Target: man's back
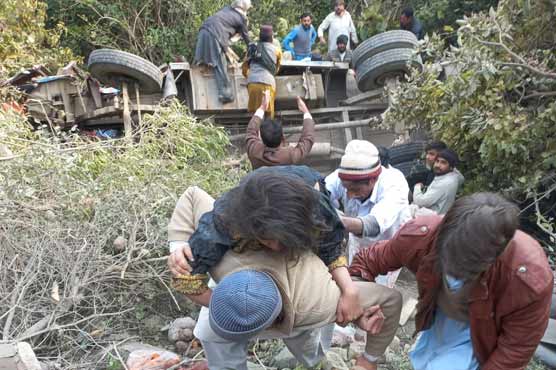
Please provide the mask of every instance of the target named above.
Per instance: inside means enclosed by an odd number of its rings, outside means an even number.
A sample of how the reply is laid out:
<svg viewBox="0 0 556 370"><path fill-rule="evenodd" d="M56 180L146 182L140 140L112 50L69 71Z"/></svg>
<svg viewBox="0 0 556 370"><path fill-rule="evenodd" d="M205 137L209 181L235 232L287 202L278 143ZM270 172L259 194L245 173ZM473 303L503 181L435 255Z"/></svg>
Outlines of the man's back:
<svg viewBox="0 0 556 370"><path fill-rule="evenodd" d="M303 129L298 143L294 146L284 145L282 144L274 148L269 147L264 144L259 134L262 118L255 114L250 121L247 129L246 144L248 157L254 169L265 166L272 166L298 164L305 158L311 150L315 139L314 120L309 117L305 118L303 122Z"/></svg>
<svg viewBox="0 0 556 370"><path fill-rule="evenodd" d="M272 328L286 334L290 334L293 328L309 329L313 327L319 327L328 322L333 322L335 319L337 304L340 297L340 290L334 281L328 269L317 255L311 252L304 252L296 259L291 260L287 253L270 251L265 249L259 250L246 250L239 253L229 251L217 266L211 270L211 275L215 281L219 281L226 276L239 270L250 269L267 272L272 276L282 293L284 299L284 318L281 323Z"/></svg>

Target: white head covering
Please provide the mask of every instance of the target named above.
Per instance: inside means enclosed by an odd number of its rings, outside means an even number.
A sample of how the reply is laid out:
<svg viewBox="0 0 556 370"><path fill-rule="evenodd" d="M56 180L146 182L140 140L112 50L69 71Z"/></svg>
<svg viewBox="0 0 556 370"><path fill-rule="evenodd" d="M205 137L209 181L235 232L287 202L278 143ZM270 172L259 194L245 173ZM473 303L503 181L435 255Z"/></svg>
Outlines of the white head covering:
<svg viewBox="0 0 556 370"><path fill-rule="evenodd" d="M240 9L244 12L246 13L252 6L251 0L233 0L232 4L231 5L233 8Z"/></svg>
<svg viewBox="0 0 556 370"><path fill-rule="evenodd" d="M352 140L346 145L345 153L342 157L339 169L339 177L343 180L355 181L368 179L379 176L381 172L381 164L378 150L373 144L368 141L362 140Z"/></svg>

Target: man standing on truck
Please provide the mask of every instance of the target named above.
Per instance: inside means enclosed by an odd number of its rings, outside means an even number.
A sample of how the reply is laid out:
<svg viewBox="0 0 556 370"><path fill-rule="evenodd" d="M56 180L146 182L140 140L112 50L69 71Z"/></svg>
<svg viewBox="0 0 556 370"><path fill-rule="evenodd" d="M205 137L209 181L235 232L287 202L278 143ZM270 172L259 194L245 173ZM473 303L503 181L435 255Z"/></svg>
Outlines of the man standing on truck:
<svg viewBox="0 0 556 370"><path fill-rule="evenodd" d="M357 254L350 268L350 274L371 282L376 276L405 266L416 275L419 294L415 324L420 335L409 356L414 370L500 370L504 369L521 370L526 368L545 332L548 322L553 285L553 275L543 248L530 236L519 230L519 208L500 196L492 193L477 193L458 199L444 217L436 215L419 217L405 224L392 240L379 242Z"/></svg>
<svg viewBox="0 0 556 370"><path fill-rule="evenodd" d="M310 152L315 140L315 123L304 101L299 97L297 97L298 108L303 115L303 130L296 146L290 146L285 140L283 133L281 122L276 120L264 117L264 112L267 111L270 98L270 93L268 90L264 92L262 103L251 119L247 128L246 145L248 157L254 169L264 166L273 166L295 164L300 163Z"/></svg>
<svg viewBox="0 0 556 370"><path fill-rule="evenodd" d="M312 15L306 11L300 17L300 25L296 26L284 39L282 45L284 50L290 52L294 60L302 60L306 58L311 58L311 53L312 47L317 37L317 33L312 24ZM292 49L291 45L292 41L294 46Z"/></svg>
<svg viewBox="0 0 556 370"><path fill-rule="evenodd" d="M264 93L269 91L269 100L265 111L269 113L271 118L274 118L274 105L276 89L276 85L275 76L280 66L282 53L279 47L273 44L273 28L269 25L263 25L260 29L260 37L257 46L250 51L248 56L242 66L242 73L247 80L247 84L249 98L248 103L248 112L254 113L261 105Z"/></svg>
<svg viewBox="0 0 556 370"><path fill-rule="evenodd" d="M231 86L227 70L226 54L229 47L230 38L239 32L245 43L249 46L250 42L247 25L247 12L251 5L251 0L234 0L230 6L227 6L205 20L201 27L198 35L195 53L195 64L200 64L209 66L214 70L218 91L218 99L223 103L227 103L232 102L235 98Z"/></svg>
<svg viewBox="0 0 556 370"><path fill-rule="evenodd" d="M351 17L350 13L345 10L345 0L336 0L335 2L334 11L325 18L318 28L318 36L321 43L325 44L324 32L328 29L328 50L329 52L336 49L336 42L339 35L344 35L348 38L347 49L350 49L350 41L357 45L358 41L355 26Z"/></svg>

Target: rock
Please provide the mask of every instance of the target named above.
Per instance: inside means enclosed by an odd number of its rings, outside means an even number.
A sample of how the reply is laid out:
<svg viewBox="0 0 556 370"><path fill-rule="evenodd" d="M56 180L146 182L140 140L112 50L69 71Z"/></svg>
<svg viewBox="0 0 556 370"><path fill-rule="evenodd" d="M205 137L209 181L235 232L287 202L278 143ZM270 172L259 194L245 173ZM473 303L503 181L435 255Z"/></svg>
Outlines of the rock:
<svg viewBox="0 0 556 370"><path fill-rule="evenodd" d="M330 351L326 353L326 358L323 363L323 370L349 370L349 368L341 357L341 356L334 352Z"/></svg>
<svg viewBox="0 0 556 370"><path fill-rule="evenodd" d="M21 370L42 370L41 365L37 359L34 352L31 347L27 342L22 342L18 343L0 343L0 369Z"/></svg>
<svg viewBox="0 0 556 370"><path fill-rule="evenodd" d="M401 352L401 344L400 339L396 336L395 336L390 344L389 343L388 350L389 348L392 352L397 353Z"/></svg>
<svg viewBox="0 0 556 370"><path fill-rule="evenodd" d="M190 317L186 317L182 318L179 318L173 321L170 325L168 331L168 338L171 342L182 341L190 341L194 338L193 331L196 325L196 321Z"/></svg>
<svg viewBox="0 0 556 370"><path fill-rule="evenodd" d="M25 342L21 342L17 344L18 353L22 367L18 366L18 370L42 370L41 365L37 359L33 350L29 343Z"/></svg>
<svg viewBox="0 0 556 370"><path fill-rule="evenodd" d="M189 342L180 341L176 341L178 342L175 342L175 347L177 352L182 354L186 352L188 350L189 346Z"/></svg>
<svg viewBox="0 0 556 370"><path fill-rule="evenodd" d="M356 341L356 342L351 343L349 347L349 357L352 359L357 357L363 353L365 352L365 348L366 344L365 343L360 341Z"/></svg>
<svg viewBox="0 0 556 370"><path fill-rule="evenodd" d="M340 347L344 347L355 341L355 332L356 332L354 328L350 326L342 327L335 324L331 345L333 346Z"/></svg>
<svg viewBox="0 0 556 370"><path fill-rule="evenodd" d="M113 242L113 246L115 251L117 252L121 252L125 250L127 246L127 239L122 236L118 236Z"/></svg>
<svg viewBox="0 0 556 370"><path fill-rule="evenodd" d="M272 365L278 368L278 369L291 368L295 368L297 365L297 361L295 357L291 353L288 349L289 348L285 347L273 358Z"/></svg>
<svg viewBox="0 0 556 370"><path fill-rule="evenodd" d="M47 210L45 213L45 215L47 219L52 221L56 219L56 214L51 210Z"/></svg>
<svg viewBox="0 0 556 370"><path fill-rule="evenodd" d="M399 326L403 326L411 319L409 318L414 317L414 312L416 312L416 307L418 302L417 299L408 296L407 301L404 296L404 302L403 304L399 322Z"/></svg>

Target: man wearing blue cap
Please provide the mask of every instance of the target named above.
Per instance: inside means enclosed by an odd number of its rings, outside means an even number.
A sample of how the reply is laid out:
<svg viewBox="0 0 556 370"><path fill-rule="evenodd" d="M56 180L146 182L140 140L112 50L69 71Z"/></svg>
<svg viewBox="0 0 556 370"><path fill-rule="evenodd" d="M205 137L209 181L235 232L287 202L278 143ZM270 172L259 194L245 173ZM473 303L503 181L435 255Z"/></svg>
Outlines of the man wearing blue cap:
<svg viewBox="0 0 556 370"><path fill-rule="evenodd" d="M307 226L314 222L312 214L313 207L318 207L318 197L312 197L313 188L301 180L272 171L254 171L234 190L227 206L233 210L231 218L224 212L214 214L212 198L198 188L189 188L178 202L169 230L177 227L187 231L187 240L191 243L211 235L216 245L227 242L221 232L201 226L211 217L216 217L210 225L230 227L235 243L209 271L211 277L217 284L197 295L181 290L179 281L174 282L175 288L203 305L194 334L202 343L211 370L237 369L247 370L247 347L250 340L281 338L298 361L308 367L317 365L330 346L331 334L338 315L342 292L329 269L311 246L318 241ZM401 295L394 290L368 282L352 282L359 291L361 314L351 320L368 333L365 353L357 359L357 365L363 369L376 370L378 357L383 354L394 335L397 328L401 309ZM275 240L280 237L274 233L285 225L288 230L301 226L307 233L307 240L293 249L297 241L289 240L290 248ZM271 200L276 196L283 197L283 202L291 205L278 214L274 213ZM247 214L240 210L260 201L264 204ZM259 236L253 244L245 236L253 231ZM295 225L295 219L301 215L303 225ZM301 195L309 199L303 200L294 197ZM215 211L222 205L214 204ZM178 223L174 222L177 218L182 220Z"/></svg>

